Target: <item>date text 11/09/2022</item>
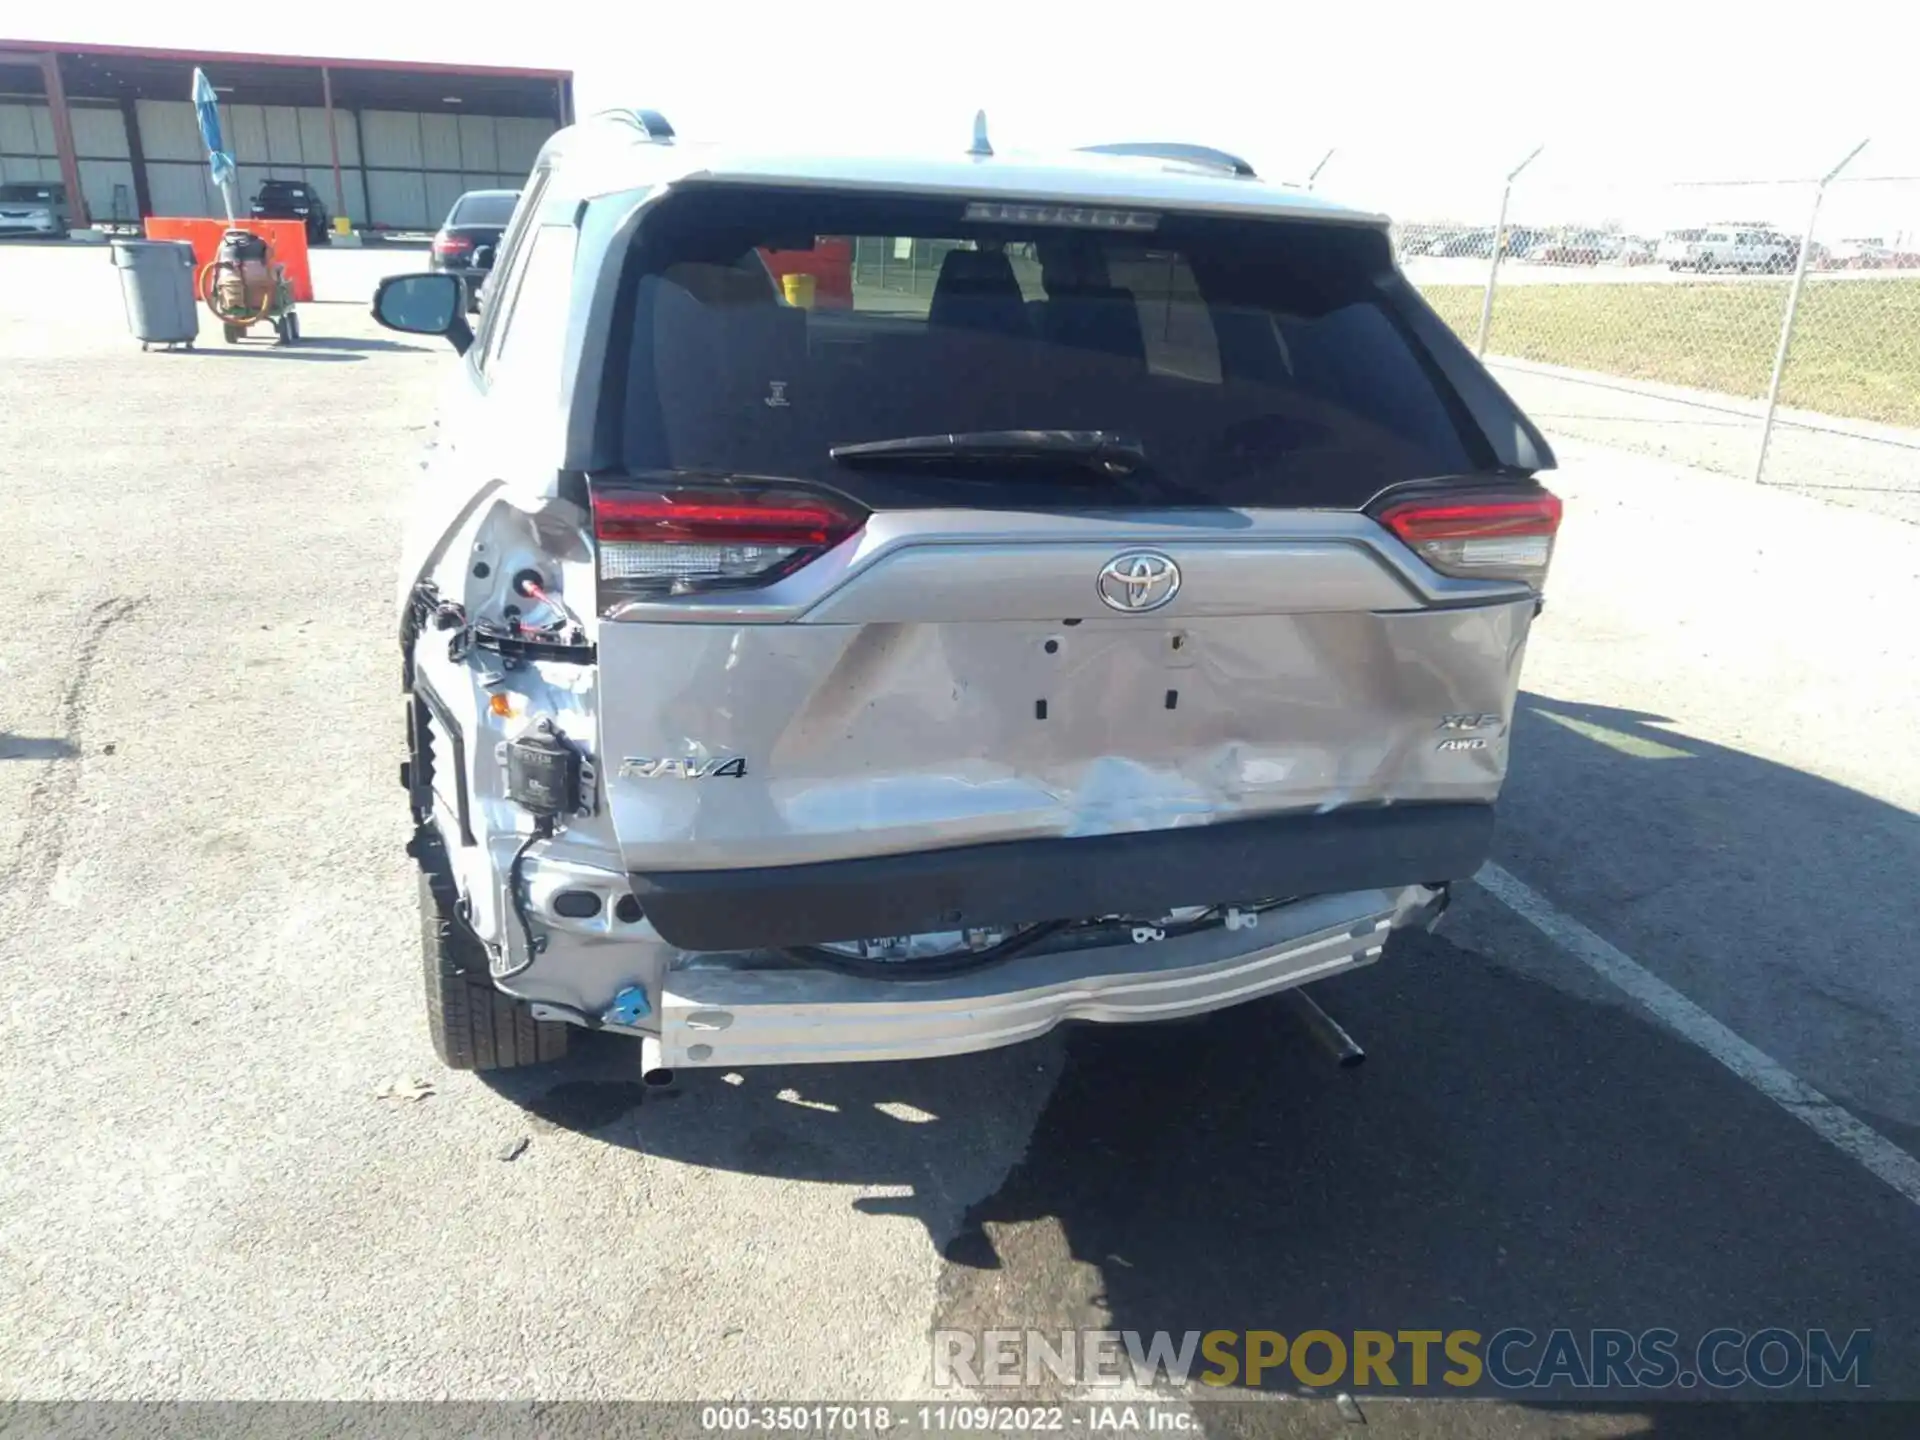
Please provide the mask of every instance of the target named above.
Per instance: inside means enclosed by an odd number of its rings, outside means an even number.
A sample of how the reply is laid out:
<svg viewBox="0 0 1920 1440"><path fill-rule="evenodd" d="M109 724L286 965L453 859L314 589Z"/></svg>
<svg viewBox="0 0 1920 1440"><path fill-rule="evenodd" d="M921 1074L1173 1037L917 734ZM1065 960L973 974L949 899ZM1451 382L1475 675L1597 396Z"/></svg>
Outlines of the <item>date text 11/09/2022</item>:
<svg viewBox="0 0 1920 1440"><path fill-rule="evenodd" d="M1056 1433L1193 1432L1201 1427L1192 1411L1176 1403L1082 1403L1072 1405L967 1403L911 1405L849 1404L702 1406L699 1423L703 1431L726 1433L887 1433Z"/></svg>

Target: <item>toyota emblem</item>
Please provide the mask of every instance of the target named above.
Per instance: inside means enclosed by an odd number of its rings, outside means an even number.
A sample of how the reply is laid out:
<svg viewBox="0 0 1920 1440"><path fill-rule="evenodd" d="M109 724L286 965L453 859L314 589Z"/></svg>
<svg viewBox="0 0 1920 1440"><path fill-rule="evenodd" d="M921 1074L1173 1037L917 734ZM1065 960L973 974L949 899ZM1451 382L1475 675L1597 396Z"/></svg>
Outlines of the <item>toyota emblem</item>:
<svg viewBox="0 0 1920 1440"><path fill-rule="evenodd" d="M1115 557L1102 568L1097 579L1097 589L1101 600L1112 609L1127 613L1140 613L1155 610L1169 603L1179 591L1181 580L1179 569L1171 558L1155 551L1130 551Z"/></svg>

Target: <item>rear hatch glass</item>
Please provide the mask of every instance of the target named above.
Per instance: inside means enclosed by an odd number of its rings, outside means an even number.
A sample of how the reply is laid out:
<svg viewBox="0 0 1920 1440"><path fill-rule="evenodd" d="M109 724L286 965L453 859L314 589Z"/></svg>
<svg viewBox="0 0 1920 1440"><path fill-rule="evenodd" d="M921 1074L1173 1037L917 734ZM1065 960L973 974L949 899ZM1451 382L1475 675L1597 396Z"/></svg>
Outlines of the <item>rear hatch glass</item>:
<svg viewBox="0 0 1920 1440"><path fill-rule="evenodd" d="M463 197L457 202L447 221L448 226L504 227L510 219L518 199L517 194L472 194Z"/></svg>
<svg viewBox="0 0 1920 1440"><path fill-rule="evenodd" d="M643 226L625 292L632 329L620 409L622 462L631 471L780 476L833 487L871 506L1360 506L1391 484L1483 470L1493 462L1484 442L1379 283L1393 268L1385 232L1347 224L925 199L775 192L691 186L663 200ZM1119 475L1088 465L835 461L830 451L885 440L1022 431L1102 433L1125 441L1145 458Z"/></svg>

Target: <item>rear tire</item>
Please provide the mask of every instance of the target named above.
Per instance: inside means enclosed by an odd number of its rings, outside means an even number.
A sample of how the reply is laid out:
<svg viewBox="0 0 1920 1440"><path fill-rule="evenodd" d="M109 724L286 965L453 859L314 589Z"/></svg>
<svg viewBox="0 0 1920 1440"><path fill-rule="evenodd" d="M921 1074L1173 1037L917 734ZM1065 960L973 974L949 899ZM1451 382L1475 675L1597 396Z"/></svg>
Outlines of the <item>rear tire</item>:
<svg viewBox="0 0 1920 1440"><path fill-rule="evenodd" d="M535 1020L528 1003L498 991L489 976L486 949L472 934L454 911L455 894L451 879L422 870L419 879L423 964L428 1031L437 1057L450 1069L480 1071L518 1068L562 1059L566 1055L569 1028L565 1023Z"/></svg>

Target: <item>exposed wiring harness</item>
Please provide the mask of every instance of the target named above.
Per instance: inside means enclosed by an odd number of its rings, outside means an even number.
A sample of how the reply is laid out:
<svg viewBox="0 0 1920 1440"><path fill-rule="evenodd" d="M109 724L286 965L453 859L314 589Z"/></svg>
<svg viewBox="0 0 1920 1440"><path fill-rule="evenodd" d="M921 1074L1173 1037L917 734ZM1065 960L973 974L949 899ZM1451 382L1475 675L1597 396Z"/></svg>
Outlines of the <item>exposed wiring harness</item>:
<svg viewBox="0 0 1920 1440"><path fill-rule="evenodd" d="M525 963L519 968L523 969L532 963L539 952L522 888L522 865L532 845L537 841L551 838L554 832L554 822L550 816L537 817L533 829L517 848L509 868L509 893L511 904L524 936L526 951Z"/></svg>
<svg viewBox="0 0 1920 1440"><path fill-rule="evenodd" d="M513 588L522 596L546 605L583 633L585 628L579 618L561 597L545 589L536 571L524 570L515 577ZM556 624L544 628L556 631L563 627Z"/></svg>
<svg viewBox="0 0 1920 1440"><path fill-rule="evenodd" d="M945 977L967 972L1012 958L1043 939L1066 928L1068 922L1058 921L1028 926L996 944L979 951L966 951L918 960L894 961L847 955L819 946L787 947L779 953L804 964L862 977L898 980Z"/></svg>
<svg viewBox="0 0 1920 1440"><path fill-rule="evenodd" d="M1026 927L994 945L978 951L963 951L922 959L885 960L845 954L822 946L786 947L778 953L800 964L868 978L899 980L942 978L969 972L1008 960L1051 938L1081 938L1079 949L1134 940L1133 930L1149 923L1118 916L1089 921L1053 921ZM1159 940L1178 939L1226 924L1230 908L1255 916L1293 903L1299 897L1288 897L1233 907L1216 906L1176 924L1151 924Z"/></svg>
<svg viewBox="0 0 1920 1440"><path fill-rule="evenodd" d="M420 625L430 623L435 630L449 632L448 657L455 663L463 662L474 648L499 654L506 669L515 669L527 661L544 660L583 664L594 664L597 651L578 617L559 597L544 589L536 579L527 584L524 571L514 592L549 606L562 618L548 625L532 627L523 624L516 610L508 608L504 623L486 618L472 618L458 601L444 600L427 584L416 591L414 622L416 632Z"/></svg>

